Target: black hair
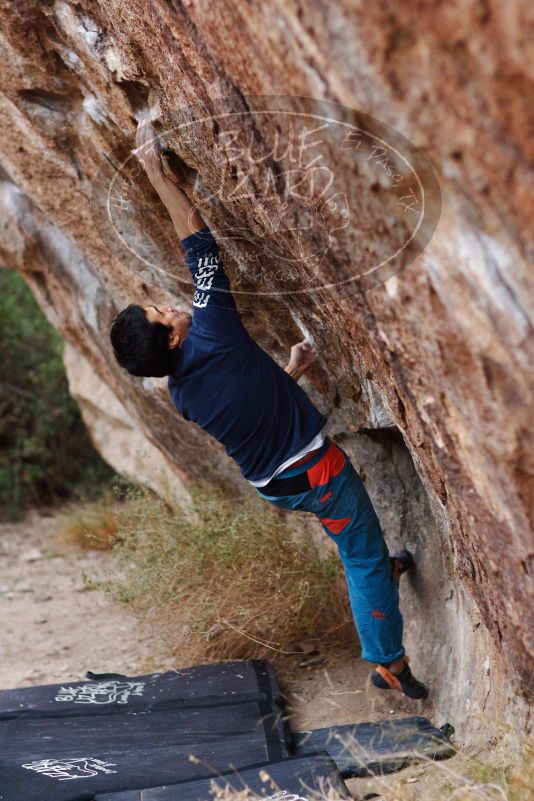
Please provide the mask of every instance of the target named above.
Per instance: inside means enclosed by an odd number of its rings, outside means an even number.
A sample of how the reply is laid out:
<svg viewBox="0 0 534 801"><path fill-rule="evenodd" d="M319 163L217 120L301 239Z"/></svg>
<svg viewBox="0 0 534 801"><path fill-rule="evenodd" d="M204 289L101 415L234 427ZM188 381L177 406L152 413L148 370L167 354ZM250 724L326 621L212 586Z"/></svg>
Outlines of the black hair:
<svg viewBox="0 0 534 801"><path fill-rule="evenodd" d="M168 375L173 369L175 354L168 346L169 328L158 322L148 322L144 308L138 305L130 304L114 318L110 332L110 337L116 359L121 366L134 376L153 377L160 377Z"/></svg>

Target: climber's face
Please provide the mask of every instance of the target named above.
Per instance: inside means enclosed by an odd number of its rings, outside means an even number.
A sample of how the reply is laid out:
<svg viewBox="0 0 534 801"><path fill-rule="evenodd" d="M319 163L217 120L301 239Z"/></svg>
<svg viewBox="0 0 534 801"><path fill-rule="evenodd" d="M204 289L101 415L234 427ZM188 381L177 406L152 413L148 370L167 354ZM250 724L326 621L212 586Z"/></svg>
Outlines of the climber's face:
<svg viewBox="0 0 534 801"><path fill-rule="evenodd" d="M188 334L191 325L192 319L190 314L180 309L177 309L171 306L165 306L160 308L155 306L148 306L144 308L146 319L152 323L160 323L169 329L169 348L172 349L179 347Z"/></svg>

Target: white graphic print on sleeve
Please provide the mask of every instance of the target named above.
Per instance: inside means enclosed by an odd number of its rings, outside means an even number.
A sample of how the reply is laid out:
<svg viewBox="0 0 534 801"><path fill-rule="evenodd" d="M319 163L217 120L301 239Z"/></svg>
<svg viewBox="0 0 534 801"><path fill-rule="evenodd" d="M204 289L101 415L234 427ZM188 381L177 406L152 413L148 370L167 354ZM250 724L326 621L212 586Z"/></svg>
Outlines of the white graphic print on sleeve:
<svg viewBox="0 0 534 801"><path fill-rule="evenodd" d="M218 254L210 254L198 259L197 270L194 275L195 291L192 305L198 308L205 308L208 304L210 298L210 294L206 294L211 288L213 281L213 277L218 270L220 261Z"/></svg>
<svg viewBox="0 0 534 801"><path fill-rule="evenodd" d="M210 296L210 294L206 295L202 292L195 291L193 299L192 305L197 308L204 308L207 306Z"/></svg>
<svg viewBox="0 0 534 801"><path fill-rule="evenodd" d="M109 704L113 703L126 704L130 696L142 696L145 684L141 682L111 680L98 683L89 683L81 685L61 687L55 700L59 702L66 702L71 701L82 704Z"/></svg>
<svg viewBox="0 0 534 801"><path fill-rule="evenodd" d="M50 759L43 759L21 765L23 768L35 771L43 775L62 781L80 778L94 777L101 773L108 774L114 774L119 772L111 768L116 767L116 763L106 762L95 758L88 757L84 758Z"/></svg>

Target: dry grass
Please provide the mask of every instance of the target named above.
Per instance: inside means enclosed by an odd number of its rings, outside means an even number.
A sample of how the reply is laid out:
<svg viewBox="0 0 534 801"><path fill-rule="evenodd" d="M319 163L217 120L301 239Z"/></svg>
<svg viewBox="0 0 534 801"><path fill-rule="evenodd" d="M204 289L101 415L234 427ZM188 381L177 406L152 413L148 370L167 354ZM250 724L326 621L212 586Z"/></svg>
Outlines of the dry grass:
<svg viewBox="0 0 534 801"><path fill-rule="evenodd" d="M534 801L534 739L524 745L521 759L513 766L506 771L506 779L509 789L509 801Z"/></svg>
<svg viewBox="0 0 534 801"><path fill-rule="evenodd" d="M62 516L58 531L58 539L69 544L75 544L85 550L110 550L119 542L120 536L118 532L120 523L117 513L117 505L112 498L104 498L99 501L79 507L74 506L69 508Z"/></svg>
<svg viewBox="0 0 534 801"><path fill-rule="evenodd" d="M417 763L398 773L361 780L353 780L348 783L357 797L376 795L376 801L445 801L534 801L534 748L532 742L525 741L520 756L517 752L516 744L503 735L496 746L460 748L455 756L449 760L434 762L423 754L413 753L413 759Z"/></svg>
<svg viewBox="0 0 534 801"><path fill-rule="evenodd" d="M128 604L146 620L151 621L181 664L217 659L261 658L294 651L296 642L314 642L329 650L356 643L341 566L336 556L321 557L310 541L300 542L293 536L285 514L257 500L233 502L216 494L201 492L193 495L193 514L180 513L170 514L162 502L145 492L118 509L118 527L113 535L121 544L115 550L116 575L98 584L119 601Z"/></svg>
<svg viewBox="0 0 534 801"><path fill-rule="evenodd" d="M305 795L297 795L278 788L277 784L269 779L268 771L264 771L265 775L262 779L266 784L265 792L272 792L269 796L261 795L245 787L241 790L235 790L223 779L214 780L211 785L210 791L214 801L342 801L343 797L330 782L325 780L320 790L316 790L303 787L302 791Z"/></svg>
<svg viewBox="0 0 534 801"><path fill-rule="evenodd" d="M525 746L521 758L505 744L497 749L488 748L460 751L453 759L435 762L423 753L412 755L421 763L397 773L365 779L357 779L349 781L352 797L358 799L372 798L376 801L531 801L534 797L534 751L531 744ZM213 795L219 801L259 801L260 796L245 786L239 791L231 790L223 776L212 781ZM315 791L303 788L302 801L341 801L342 796L326 779L320 790ZM260 778L265 782L265 792L269 795L261 795L262 801L282 801L295 797L290 795L269 778L269 772L267 767ZM353 752L359 761L365 761L365 753L355 743ZM349 742L346 747L351 750Z"/></svg>
<svg viewBox="0 0 534 801"><path fill-rule="evenodd" d="M293 652L297 642L315 642L328 657L347 646L355 649L355 638L342 571L337 556L322 557L309 541L292 528L299 520L258 501L233 502L216 494L195 493L192 513L170 514L165 504L147 492L129 492L126 503L118 504L110 500L68 515L62 534L86 548L102 542L113 548L114 572L103 581L94 582L122 603L127 604L154 627L178 665L233 658L274 658L281 653ZM503 729L493 745L480 750L461 749L453 759L434 763L424 754L413 754L418 763L396 774L348 781L357 799L370 792L383 801L513 801L534 801L534 746L526 742L520 762L513 756L508 743L508 732ZM237 798L222 779L218 781L220 801ZM339 799L339 794L326 788L317 796L310 793L310 799ZM243 800L257 798L243 788Z"/></svg>

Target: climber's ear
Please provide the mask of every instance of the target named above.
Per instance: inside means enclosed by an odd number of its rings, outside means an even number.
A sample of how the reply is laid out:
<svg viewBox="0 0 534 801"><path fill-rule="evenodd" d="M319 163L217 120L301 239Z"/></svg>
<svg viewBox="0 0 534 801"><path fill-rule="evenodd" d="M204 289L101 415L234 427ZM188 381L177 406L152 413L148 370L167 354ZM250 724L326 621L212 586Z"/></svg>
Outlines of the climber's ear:
<svg viewBox="0 0 534 801"><path fill-rule="evenodd" d="M172 350L180 346L181 342L181 337L179 332L173 330L169 333L168 342L168 347Z"/></svg>

